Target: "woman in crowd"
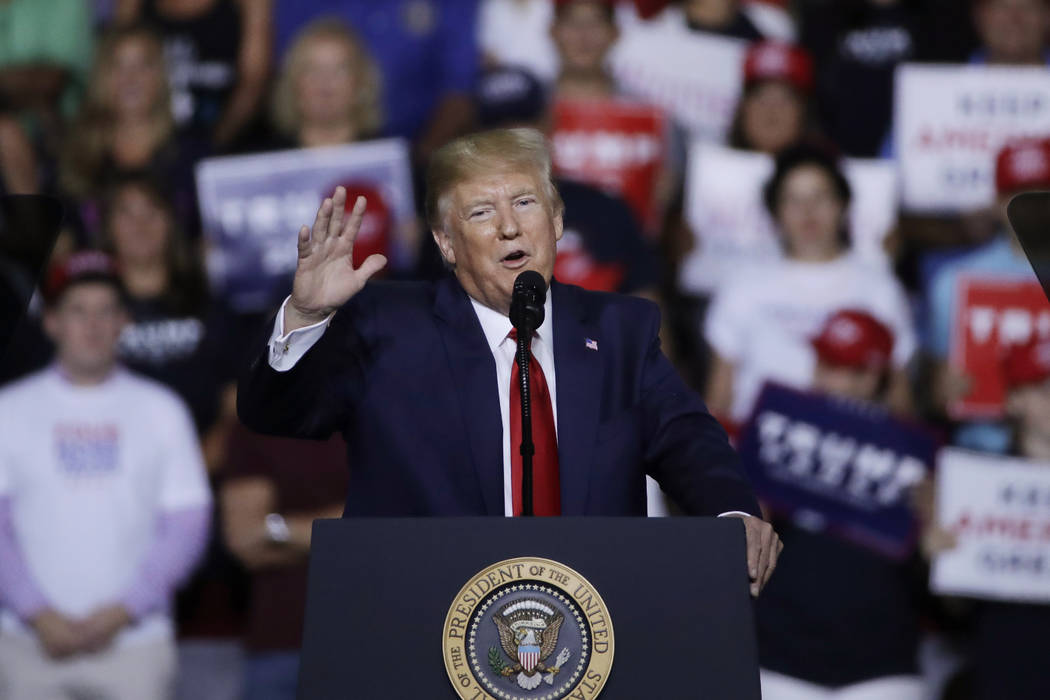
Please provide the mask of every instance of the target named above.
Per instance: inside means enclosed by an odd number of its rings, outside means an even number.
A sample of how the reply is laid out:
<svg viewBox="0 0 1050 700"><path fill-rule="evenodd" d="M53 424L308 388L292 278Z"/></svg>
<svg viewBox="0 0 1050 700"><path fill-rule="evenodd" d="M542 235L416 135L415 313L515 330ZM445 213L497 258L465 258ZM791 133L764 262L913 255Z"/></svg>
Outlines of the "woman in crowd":
<svg viewBox="0 0 1050 700"><path fill-rule="evenodd" d="M86 98L72 128L62 163L60 182L65 193L77 201L83 223L89 234L97 234L99 222L99 199L109 183L130 172L146 171L170 192L179 225L192 237L199 233L193 165L207 153L202 144L190 138L176 136L164 63L162 44L154 33L140 25L110 31L100 42Z"/></svg>
<svg viewBox="0 0 1050 700"><path fill-rule="evenodd" d="M378 69L366 46L350 27L336 19L320 19L304 27L289 47L274 89L272 115L275 134L268 146L272 148L304 148L342 145L375 138L382 128L381 87ZM348 208L359 195L369 200L369 207L354 253L355 260L361 260L373 253L383 253L391 262L391 272L400 272L410 269L415 257L418 234L411 222L398 228L393 227L388 205L379 191L368 183L350 181L342 183L348 190Z"/></svg>
<svg viewBox="0 0 1050 700"><path fill-rule="evenodd" d="M287 52L275 86L272 111L274 126L279 135L280 145L291 147L308 147L344 144L373 137L379 132L382 124L379 72L366 47L350 28L338 20L318 20L308 25L298 34Z"/></svg>
<svg viewBox="0 0 1050 700"><path fill-rule="evenodd" d="M707 389L708 406L715 415L735 424L747 418L764 381L774 381L801 389L811 385L815 362L809 339L815 336L824 320L837 308L855 308L870 313L890 328L895 336L887 402L901 411L910 407L910 395L905 368L917 345L905 293L888 270L873 267L851 256L847 220L851 190L835 159L820 149L799 145L778 155L775 171L764 190L765 203L779 230L785 257L756 264L753 269L738 272L714 298L705 323L705 336L714 353Z"/></svg>
<svg viewBox="0 0 1050 700"><path fill-rule="evenodd" d="M117 20L122 23L144 21L157 28L163 40L172 92L174 115L180 129L195 129L218 145L228 145L253 118L263 97L271 62L271 0L118 0Z"/></svg>
<svg viewBox="0 0 1050 700"><path fill-rule="evenodd" d="M102 245L116 258L128 296L129 321L120 338L119 351L123 364L174 389L187 402L195 422L214 490L218 486L225 461L226 436L236 421L234 375L237 337L232 318L208 297L202 266L177 226L172 206L159 187L144 176L129 176L113 184L106 197ZM236 698L240 682L239 607L243 600L245 580L242 573L222 545L219 529L215 528L206 558L200 570L179 594L177 613L180 637L179 698L230 700Z"/></svg>
<svg viewBox="0 0 1050 700"><path fill-rule="evenodd" d="M799 142L813 131L810 101L813 85L813 61L806 51L793 45L774 42L765 42L752 45L745 58L743 91L739 100L729 136L730 145L736 148L775 155L785 148Z"/></svg>

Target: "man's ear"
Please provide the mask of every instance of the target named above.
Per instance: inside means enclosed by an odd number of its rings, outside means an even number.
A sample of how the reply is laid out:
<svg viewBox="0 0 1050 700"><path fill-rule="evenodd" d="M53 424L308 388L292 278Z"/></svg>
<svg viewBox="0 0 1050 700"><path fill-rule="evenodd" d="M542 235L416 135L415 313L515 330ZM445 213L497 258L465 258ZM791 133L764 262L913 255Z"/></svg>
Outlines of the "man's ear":
<svg viewBox="0 0 1050 700"><path fill-rule="evenodd" d="M556 241L560 241L563 235L564 224L563 221L563 213L564 209L555 213L553 220Z"/></svg>
<svg viewBox="0 0 1050 700"><path fill-rule="evenodd" d="M454 248L450 235L443 229L432 229L432 235L446 263L452 267L456 264Z"/></svg>

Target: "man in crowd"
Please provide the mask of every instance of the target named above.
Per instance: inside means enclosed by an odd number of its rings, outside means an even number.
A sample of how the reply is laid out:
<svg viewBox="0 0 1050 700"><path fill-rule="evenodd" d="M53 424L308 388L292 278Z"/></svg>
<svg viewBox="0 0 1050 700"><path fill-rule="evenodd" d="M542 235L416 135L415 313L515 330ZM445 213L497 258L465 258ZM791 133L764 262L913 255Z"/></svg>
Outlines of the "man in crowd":
<svg viewBox="0 0 1050 700"><path fill-rule="evenodd" d="M175 649L170 604L174 588L192 569L207 539L210 510L210 491L192 420L186 407L173 393L116 365L117 340L126 322L125 293L110 259L98 252L76 254L48 278L45 329L56 345L56 363L0 390L0 682L0 697L15 700L103 697L116 700L148 700L170 698L175 670Z"/></svg>
<svg viewBox="0 0 1050 700"><path fill-rule="evenodd" d="M556 243L563 233L562 203L550 178L550 155L543 135L532 129L503 129L471 135L448 143L433 155L427 177L426 211L433 236L451 273L434 284L365 283L387 261L375 254L353 268L351 254L366 202L360 197L344 222L345 189L322 203L312 229L303 226L298 235L299 258L292 293L278 311L269 342L258 350L239 386L238 411L243 423L258 431L321 439L340 429L346 438L354 475L344 515L516 515L522 513L521 462L512 418L518 399L514 364L515 336L508 316L514 282L523 271L537 272L550 287L542 322L530 341L536 515L644 515L646 471L691 514L740 516L746 529L752 594L756 596L774 568L781 544L770 526L756 515L759 511L724 433L696 395L688 390L658 347L659 314L651 301L594 293L552 282Z"/></svg>

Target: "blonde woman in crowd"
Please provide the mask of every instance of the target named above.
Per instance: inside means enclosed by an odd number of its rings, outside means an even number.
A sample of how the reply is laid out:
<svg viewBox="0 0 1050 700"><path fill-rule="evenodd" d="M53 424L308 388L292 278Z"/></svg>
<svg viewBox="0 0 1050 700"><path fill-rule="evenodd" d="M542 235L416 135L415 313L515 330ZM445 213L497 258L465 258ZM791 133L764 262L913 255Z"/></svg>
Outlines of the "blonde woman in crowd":
<svg viewBox="0 0 1050 700"><path fill-rule="evenodd" d="M99 197L113 180L130 173L145 172L162 184L171 194L180 224L192 238L198 232L193 165L207 153L205 147L189 138L176 136L161 42L153 32L140 25L111 30L100 42L85 101L74 123L61 164L60 183L65 194L76 200L84 226L90 234L96 234L100 223Z"/></svg>

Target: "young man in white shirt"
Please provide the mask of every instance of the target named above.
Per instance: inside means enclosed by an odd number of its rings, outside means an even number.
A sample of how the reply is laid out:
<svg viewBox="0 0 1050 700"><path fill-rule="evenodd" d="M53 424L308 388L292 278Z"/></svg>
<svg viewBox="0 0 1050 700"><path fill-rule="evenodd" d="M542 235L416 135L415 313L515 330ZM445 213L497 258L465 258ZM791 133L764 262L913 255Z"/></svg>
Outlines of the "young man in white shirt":
<svg viewBox="0 0 1050 700"><path fill-rule="evenodd" d="M0 697L10 700L99 697L115 700L150 700L170 697L175 673L175 649L169 602L175 585L193 569L207 539L211 498L202 458L188 409L171 391L122 369L116 362L117 340L126 321L123 287L112 261L100 252L79 253L53 272L45 288L45 329L56 345L55 363L0 390Z"/></svg>

